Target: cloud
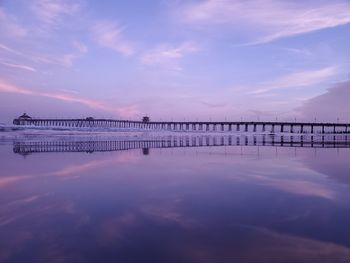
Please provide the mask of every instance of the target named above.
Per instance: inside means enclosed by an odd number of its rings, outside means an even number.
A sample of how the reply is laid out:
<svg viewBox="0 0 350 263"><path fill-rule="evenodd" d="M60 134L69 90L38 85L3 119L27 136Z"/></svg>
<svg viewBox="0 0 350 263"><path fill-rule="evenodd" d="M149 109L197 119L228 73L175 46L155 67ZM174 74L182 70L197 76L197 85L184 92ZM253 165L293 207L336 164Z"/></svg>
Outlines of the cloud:
<svg viewBox="0 0 350 263"><path fill-rule="evenodd" d="M5 66L7 67L19 69L27 71L36 72L36 71L37 70L32 67L25 65L18 64L14 63L4 62L5 61L0 61L0 64Z"/></svg>
<svg viewBox="0 0 350 263"><path fill-rule="evenodd" d="M79 41L75 40L74 42L73 40L73 45L76 49L78 51L81 53L87 53L88 51L88 50L87 46L83 43Z"/></svg>
<svg viewBox="0 0 350 263"><path fill-rule="evenodd" d="M13 93L21 94L25 94L29 95L33 94L33 92L29 90L17 87L17 86L10 84L0 80L0 92Z"/></svg>
<svg viewBox="0 0 350 263"><path fill-rule="evenodd" d="M298 195L314 196L317 197L334 200L335 198L335 192L322 184L315 182L311 182L306 180L286 179L270 178L272 177L264 176L257 175L253 176L256 181L274 188L287 192Z"/></svg>
<svg viewBox="0 0 350 263"><path fill-rule="evenodd" d="M346 2L340 1L325 2L321 3L317 1L305 3L304 1L290 1L268 0L264 1L258 0L206 0L187 5L181 11L181 18L190 24L197 25L227 25L238 30L244 26L256 31L257 37L252 44L266 43L280 38L293 36L333 27L344 25L350 22L350 4Z"/></svg>
<svg viewBox="0 0 350 263"><path fill-rule="evenodd" d="M111 160L94 160L86 163L68 166L56 172L53 172L52 175L63 176L65 176L79 173L88 171L99 167L104 166L109 163L111 163Z"/></svg>
<svg viewBox="0 0 350 263"><path fill-rule="evenodd" d="M281 48L281 49L297 55L304 56L302 57L308 56L312 56L312 52L310 50L297 48Z"/></svg>
<svg viewBox="0 0 350 263"><path fill-rule="evenodd" d="M141 63L148 65L155 65L170 66L176 69L181 69L177 64L179 60L183 58L185 55L196 52L200 49L197 44L190 41L188 41L176 46L168 44L163 44L159 46L144 53L141 59Z"/></svg>
<svg viewBox="0 0 350 263"><path fill-rule="evenodd" d="M22 88L6 82L0 80L0 92L13 93L29 95L37 96L41 96L51 98L68 102L75 102L83 104L88 106L92 108L101 108L105 109L105 107L100 103L93 100L71 95L72 94L58 93L50 93L37 91L33 91L28 89Z"/></svg>
<svg viewBox="0 0 350 263"><path fill-rule="evenodd" d="M14 42L4 38L2 43L0 43L0 49L4 54L6 51L8 56L16 56L16 63L6 63L14 65L5 65L14 68L18 64L25 64L19 61L20 58L38 63L66 66L71 66L76 58L87 52L87 47L82 43L78 41L73 41L74 50L59 54L53 54L61 42L62 46L70 43L70 40L66 38L70 28L76 28L80 26L79 21L65 20L68 16L72 18L79 17L78 11L80 10L80 0L34 0L24 7L25 12L29 12L30 18L22 16L23 21L28 22L25 26L21 25L16 17L11 14L5 9L0 7L0 35L15 37L27 37L21 42ZM69 29L59 32L59 42L51 43L52 35L47 38L48 34L52 29L56 29L63 25ZM19 68L30 70L34 67L16 67ZM3 43L11 43L10 47ZM46 48L36 49L45 46L50 48ZM73 34L77 34L76 30ZM41 53L46 51L46 54Z"/></svg>
<svg viewBox="0 0 350 263"><path fill-rule="evenodd" d="M66 15L71 16L75 14L80 8L79 2L64 0L35 0L32 4L31 8L38 19L46 24L52 25L56 24L61 21L62 16Z"/></svg>
<svg viewBox="0 0 350 263"><path fill-rule="evenodd" d="M61 62L63 65L68 66L72 66L74 61L75 60L80 57L84 54L88 52L88 50L87 46L83 43L79 41L73 41L73 43L72 44L75 49L75 50L71 52L64 55L63 56L61 59L58 59L58 62Z"/></svg>
<svg viewBox="0 0 350 263"><path fill-rule="evenodd" d="M43 62L43 60L41 56L34 56L27 54L24 53L18 50L12 48L8 46L1 43L0 44L0 50L2 50L2 53L7 53L13 56L17 56L23 58L38 62Z"/></svg>
<svg viewBox="0 0 350 263"><path fill-rule="evenodd" d="M0 43L0 49L2 49L4 51L14 54L18 55L22 55L22 53L9 47L5 45Z"/></svg>
<svg viewBox="0 0 350 263"><path fill-rule="evenodd" d="M1 176L0 179L0 188L4 188L9 186L11 184L17 183L17 182L32 178L32 176Z"/></svg>
<svg viewBox="0 0 350 263"><path fill-rule="evenodd" d="M0 23L1 25L0 30L0 34L3 36L18 37L23 37L27 35L28 34L28 30L22 25L21 25L16 17L6 11L4 8L0 7Z"/></svg>
<svg viewBox="0 0 350 263"><path fill-rule="evenodd" d="M283 76L275 80L263 83L257 86L258 88L251 92L248 93L253 94L260 94L269 92L275 90L300 87L305 87L313 85L320 83L337 74L337 67L331 66L332 67L321 68L323 69L303 71L292 73L288 75Z"/></svg>
<svg viewBox="0 0 350 263"><path fill-rule="evenodd" d="M350 94L350 81L344 81L346 82L339 83L333 87L328 89L325 93L315 97L308 100L300 107L297 110L303 118L308 119L314 119L315 117L319 120L336 122L339 117L339 121L343 121L350 122L350 106L349 102Z"/></svg>
<svg viewBox="0 0 350 263"><path fill-rule="evenodd" d="M207 107L212 109L215 108L219 108L225 107L229 106L225 103L215 103L204 101L200 101L201 104Z"/></svg>
<svg viewBox="0 0 350 263"><path fill-rule="evenodd" d="M35 55L24 53L9 47L5 45L0 43L0 49L4 52L6 52L12 55L17 57L16 60L18 61L20 57L37 63L41 63L55 65L64 66L68 67L73 65L74 60L78 59L88 52L87 46L83 43L76 40L72 42L73 50L62 55ZM33 69L36 71L33 67L26 66L27 71ZM11 67L15 67L14 65L17 64L19 63L11 63L12 65L5 65ZM23 66L22 69L25 69ZM3 64L5 63L0 63Z"/></svg>
<svg viewBox="0 0 350 263"><path fill-rule="evenodd" d="M0 92L13 93L26 95L46 97L66 102L73 103L79 103L89 107L93 109L101 110L114 113L124 117L132 117L139 116L140 112L137 105L124 106L120 107L115 107L111 106L99 101L82 97L75 94L60 92L50 92L52 93L47 92L30 90L25 88L19 87L1 80L0 81Z"/></svg>
<svg viewBox="0 0 350 263"><path fill-rule="evenodd" d="M126 56L129 56L135 53L134 47L132 43L128 41L123 38L122 34L125 28L114 22L110 21L99 21L93 26L92 30L92 34L94 39L100 46L111 49Z"/></svg>

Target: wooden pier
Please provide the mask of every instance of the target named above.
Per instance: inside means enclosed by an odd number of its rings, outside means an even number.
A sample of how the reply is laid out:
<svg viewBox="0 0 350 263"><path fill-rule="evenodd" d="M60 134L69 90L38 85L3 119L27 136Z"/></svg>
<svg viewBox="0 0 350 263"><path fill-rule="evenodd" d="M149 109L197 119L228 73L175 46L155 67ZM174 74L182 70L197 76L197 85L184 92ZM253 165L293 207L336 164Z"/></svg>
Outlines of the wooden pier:
<svg viewBox="0 0 350 263"><path fill-rule="evenodd" d="M349 131L350 123L335 123L313 122L267 122L257 121L259 122L249 121L231 122L227 121L223 122L191 121L141 121L125 120L103 119L95 119L90 117L83 119L42 119L32 118L27 115L26 116L22 115L22 116L13 120L13 125L22 125L38 127L69 128L109 128L135 130L156 130L179 131L221 132L249 132L272 133L329 133L348 133Z"/></svg>

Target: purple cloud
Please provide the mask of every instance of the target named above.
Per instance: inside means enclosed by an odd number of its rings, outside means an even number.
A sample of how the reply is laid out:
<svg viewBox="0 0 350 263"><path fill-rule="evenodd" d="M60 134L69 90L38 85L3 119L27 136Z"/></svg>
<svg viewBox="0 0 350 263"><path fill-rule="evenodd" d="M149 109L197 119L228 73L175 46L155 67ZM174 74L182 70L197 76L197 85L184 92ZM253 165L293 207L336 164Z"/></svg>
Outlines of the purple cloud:
<svg viewBox="0 0 350 263"><path fill-rule="evenodd" d="M323 94L315 97L306 101L298 110L303 117L307 119L312 119L317 118L318 120L331 121L337 121L337 117L341 121L350 121L350 106L349 102L350 94L350 81L346 81L341 83L340 83L329 89Z"/></svg>

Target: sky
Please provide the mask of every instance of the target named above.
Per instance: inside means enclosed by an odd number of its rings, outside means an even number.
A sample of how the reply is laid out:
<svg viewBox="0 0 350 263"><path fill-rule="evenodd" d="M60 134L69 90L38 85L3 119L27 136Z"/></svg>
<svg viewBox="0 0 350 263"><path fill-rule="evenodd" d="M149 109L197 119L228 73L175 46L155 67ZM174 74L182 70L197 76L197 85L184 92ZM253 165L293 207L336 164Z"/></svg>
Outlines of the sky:
<svg viewBox="0 0 350 263"><path fill-rule="evenodd" d="M153 120L309 120L350 122L350 51L350 0L306 0L302 1L272 0L130 0L126 1L60 0L0 0L0 122L6 123L25 112L34 117L43 118L79 118L88 116L121 119L139 119L146 114Z"/></svg>

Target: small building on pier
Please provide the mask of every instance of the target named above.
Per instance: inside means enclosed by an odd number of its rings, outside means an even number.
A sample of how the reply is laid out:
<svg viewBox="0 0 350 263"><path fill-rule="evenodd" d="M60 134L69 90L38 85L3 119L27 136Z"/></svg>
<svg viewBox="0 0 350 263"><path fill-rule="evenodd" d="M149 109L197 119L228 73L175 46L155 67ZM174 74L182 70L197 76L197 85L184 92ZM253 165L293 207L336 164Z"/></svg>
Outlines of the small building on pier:
<svg viewBox="0 0 350 263"><path fill-rule="evenodd" d="M25 113L22 114L22 115L18 117L18 120L30 120L33 118L31 117Z"/></svg>
<svg viewBox="0 0 350 263"><path fill-rule="evenodd" d="M142 122L145 123L146 123L150 122L150 118L148 116L144 116L142 119Z"/></svg>

